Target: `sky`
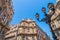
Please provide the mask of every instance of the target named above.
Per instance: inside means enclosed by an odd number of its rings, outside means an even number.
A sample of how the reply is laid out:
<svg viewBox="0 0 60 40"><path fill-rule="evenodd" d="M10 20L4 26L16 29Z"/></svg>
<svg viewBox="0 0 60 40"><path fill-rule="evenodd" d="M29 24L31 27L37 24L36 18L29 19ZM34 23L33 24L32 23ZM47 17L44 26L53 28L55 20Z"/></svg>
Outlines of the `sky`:
<svg viewBox="0 0 60 40"><path fill-rule="evenodd" d="M40 19L44 18L44 15L42 11L41 10L42 7L46 7L47 11L45 12L48 12L48 10L47 6L49 2L56 3L56 0L11 0L13 1L13 5L14 13L11 23L12 24L16 24L22 21L22 19L24 19L28 18L33 19L36 23L43 31L47 33L47 35L49 35L52 39L52 37L49 26L47 26L49 25L44 22L38 22L35 17L35 14L38 13L40 14Z"/></svg>

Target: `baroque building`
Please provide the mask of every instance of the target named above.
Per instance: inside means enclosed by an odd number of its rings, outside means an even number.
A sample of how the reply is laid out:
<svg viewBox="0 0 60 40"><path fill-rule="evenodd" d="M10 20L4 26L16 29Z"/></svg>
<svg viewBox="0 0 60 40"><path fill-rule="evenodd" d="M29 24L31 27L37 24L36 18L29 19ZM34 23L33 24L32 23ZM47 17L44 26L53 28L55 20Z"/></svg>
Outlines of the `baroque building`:
<svg viewBox="0 0 60 40"><path fill-rule="evenodd" d="M10 29L6 34L5 36L6 40L50 40L49 36L35 23L36 22L30 19L24 19L26 20L22 20L19 24L14 25L10 26L12 25L8 26L10 27Z"/></svg>
<svg viewBox="0 0 60 40"><path fill-rule="evenodd" d="M0 0L0 40L4 40L4 36L5 32L7 32L9 29L8 24L9 26L9 23L12 19L12 17L14 13L12 5L12 0Z"/></svg>
<svg viewBox="0 0 60 40"><path fill-rule="evenodd" d="M52 28L54 32L57 37L58 40L60 40L60 0L57 0L57 4L55 4L54 8L55 6L55 12L52 16L51 19L51 23L50 23ZM49 13L52 13L52 11L49 11Z"/></svg>

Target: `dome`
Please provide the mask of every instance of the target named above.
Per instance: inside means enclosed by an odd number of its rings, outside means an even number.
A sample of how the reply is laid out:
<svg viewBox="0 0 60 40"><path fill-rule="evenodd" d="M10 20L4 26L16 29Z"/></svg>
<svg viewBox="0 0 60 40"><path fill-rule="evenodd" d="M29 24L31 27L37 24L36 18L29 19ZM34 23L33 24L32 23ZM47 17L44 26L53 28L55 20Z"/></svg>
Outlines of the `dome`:
<svg viewBox="0 0 60 40"><path fill-rule="evenodd" d="M28 18L26 19L25 19L21 21L20 26L36 26L36 24L34 20Z"/></svg>

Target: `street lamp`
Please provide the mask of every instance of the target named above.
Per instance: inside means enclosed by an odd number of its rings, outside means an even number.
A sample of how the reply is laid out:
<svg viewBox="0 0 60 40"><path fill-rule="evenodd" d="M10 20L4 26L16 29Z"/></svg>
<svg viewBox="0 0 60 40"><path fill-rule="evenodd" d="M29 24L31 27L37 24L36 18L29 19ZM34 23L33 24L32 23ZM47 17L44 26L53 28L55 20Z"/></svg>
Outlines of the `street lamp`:
<svg viewBox="0 0 60 40"><path fill-rule="evenodd" d="M54 5L53 3L52 3L48 3L48 7L49 9L55 6Z"/></svg>
<svg viewBox="0 0 60 40"><path fill-rule="evenodd" d="M46 8L44 6L42 9L43 14L44 12L45 18L41 19L39 19L40 15L39 17L39 13L36 13L35 18L36 16L36 19L40 22L46 22L49 26L49 27L51 30L52 35L54 40L58 40L57 37L54 32L52 28L50 23L51 21L51 16L55 13L54 3L53 5L53 3L49 3L48 6L49 9L53 11L53 14L51 15L47 14L46 12Z"/></svg>
<svg viewBox="0 0 60 40"><path fill-rule="evenodd" d="M39 13L38 14L37 12L35 16L38 21L39 21L40 16Z"/></svg>
<svg viewBox="0 0 60 40"><path fill-rule="evenodd" d="M48 16L46 12L46 8L44 6L42 9L42 13L43 12L45 16Z"/></svg>
<svg viewBox="0 0 60 40"><path fill-rule="evenodd" d="M44 6L42 9L43 12L46 12L46 8Z"/></svg>

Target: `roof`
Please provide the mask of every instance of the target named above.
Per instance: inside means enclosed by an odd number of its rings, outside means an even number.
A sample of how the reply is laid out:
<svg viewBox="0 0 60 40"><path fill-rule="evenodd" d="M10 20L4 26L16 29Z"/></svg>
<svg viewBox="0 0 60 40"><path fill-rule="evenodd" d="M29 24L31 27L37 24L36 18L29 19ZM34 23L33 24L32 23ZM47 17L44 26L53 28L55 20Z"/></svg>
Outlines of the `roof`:
<svg viewBox="0 0 60 40"><path fill-rule="evenodd" d="M29 18L26 19L23 19L22 21L33 22L35 21Z"/></svg>

